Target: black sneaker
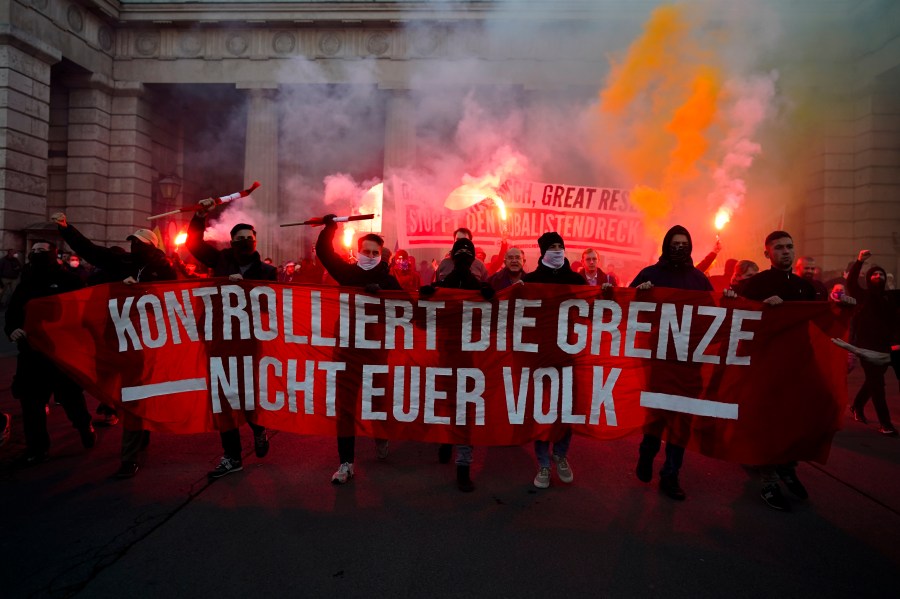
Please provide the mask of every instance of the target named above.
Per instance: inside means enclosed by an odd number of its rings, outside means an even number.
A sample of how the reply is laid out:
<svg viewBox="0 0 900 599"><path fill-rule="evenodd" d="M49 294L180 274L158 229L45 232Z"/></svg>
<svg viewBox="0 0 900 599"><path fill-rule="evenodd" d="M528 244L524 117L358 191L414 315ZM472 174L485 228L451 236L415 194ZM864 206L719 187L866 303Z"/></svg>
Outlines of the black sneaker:
<svg viewBox="0 0 900 599"><path fill-rule="evenodd" d="M92 448L96 445L97 437L96 431L92 425L88 425L87 427L79 430L80 435L82 444L84 448L88 449Z"/></svg>
<svg viewBox="0 0 900 599"><path fill-rule="evenodd" d="M881 426L878 432L885 436L898 436L897 429L892 425L887 426Z"/></svg>
<svg viewBox="0 0 900 599"><path fill-rule="evenodd" d="M118 479L126 479L134 477L137 473L139 469L138 464L133 462L122 462L119 469L115 472L113 476Z"/></svg>
<svg viewBox="0 0 900 599"><path fill-rule="evenodd" d="M254 450L257 458L264 458L268 453L270 446L267 434L265 430L258 434L254 434Z"/></svg>
<svg viewBox="0 0 900 599"><path fill-rule="evenodd" d="M770 484L764 486L761 491L760 496L767 505L774 510L791 512L791 506L786 497L784 497L778 484Z"/></svg>
<svg viewBox="0 0 900 599"><path fill-rule="evenodd" d="M438 452L439 463L446 464L450 462L452 455L452 444L440 444Z"/></svg>
<svg viewBox="0 0 900 599"><path fill-rule="evenodd" d="M850 409L852 415L855 421L865 424L868 422L862 410L858 410L851 406Z"/></svg>
<svg viewBox="0 0 900 599"><path fill-rule="evenodd" d="M636 469L637 478L641 481L647 483L651 481L653 476L653 458L641 455L639 458Z"/></svg>
<svg viewBox="0 0 900 599"><path fill-rule="evenodd" d="M671 476L660 476L660 491L669 497L675 500L682 501L686 499L686 494L680 486L677 475Z"/></svg>
<svg viewBox="0 0 900 599"><path fill-rule="evenodd" d="M795 473L787 473L781 474L779 474L781 480L792 494L799 499L804 500L808 499L808 493L804 485L800 482Z"/></svg>
<svg viewBox="0 0 900 599"><path fill-rule="evenodd" d="M457 465L457 485L459 490L463 492L473 492L475 488L470 476L470 467L466 465Z"/></svg>
<svg viewBox="0 0 900 599"><path fill-rule="evenodd" d="M220 463L213 471L208 472L208 477L211 479L217 479L232 473L238 472L242 470L242 461L233 459L226 456L222 456Z"/></svg>

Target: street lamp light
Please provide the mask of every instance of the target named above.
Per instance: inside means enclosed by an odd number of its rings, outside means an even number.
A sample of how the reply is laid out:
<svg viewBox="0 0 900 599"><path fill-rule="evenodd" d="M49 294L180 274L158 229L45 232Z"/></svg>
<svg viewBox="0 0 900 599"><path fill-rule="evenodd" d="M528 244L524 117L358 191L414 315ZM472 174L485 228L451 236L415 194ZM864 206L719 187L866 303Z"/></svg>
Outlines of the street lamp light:
<svg viewBox="0 0 900 599"><path fill-rule="evenodd" d="M180 180L174 175L169 175L160 179L158 183L160 194L166 204L171 204L177 197L181 187Z"/></svg>

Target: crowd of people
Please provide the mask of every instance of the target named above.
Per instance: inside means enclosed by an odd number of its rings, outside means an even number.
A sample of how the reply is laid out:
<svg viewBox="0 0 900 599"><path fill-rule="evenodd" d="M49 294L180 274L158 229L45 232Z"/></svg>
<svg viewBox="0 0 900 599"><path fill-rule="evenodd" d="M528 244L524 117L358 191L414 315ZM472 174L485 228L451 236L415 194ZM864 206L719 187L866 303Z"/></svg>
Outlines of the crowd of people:
<svg viewBox="0 0 900 599"><path fill-rule="evenodd" d="M380 235L361 235L353 258L335 251L334 239L338 226L334 215L326 215L315 248L316 258L274 265L256 251L257 232L251 224L238 224L232 228L230 245L222 250L205 241L206 219L217 204L211 199L202 201L189 226L186 247L193 260L189 263L161 251L156 233L141 228L127 238L130 248L100 246L87 239L59 212L51 217L72 253L61 255L52 241L34 241L25 267L16 272L9 260L18 261L11 251L0 263L7 312L5 332L20 348L12 394L21 402L26 451L20 462L29 466L47 460L50 445L45 412L51 396L62 406L86 449L94 447L97 437L94 424L115 425L122 416L122 452L116 478L132 478L139 470L138 454L150 443L149 431L141 430L140 423L101 404L101 420L92 421L82 390L46 357L29 346L24 324L29 300L106 282L139 283L208 276L238 280L339 285L376 293L381 290L405 290L429 297L444 288L473 290L490 300L497 291L519 284L591 285L607 289L623 285L615 272L600 269L601 254L591 248L582 252L578 264L571 264L566 256L565 240L556 232L545 232L537 241L541 253L534 268L529 268L524 251L504 242L499 254L486 263L486 253L475 246L469 229L461 228L454 232L451 251L438 263L419 262L403 249L391 256ZM850 342L836 341L860 359L866 380L851 404L854 419L866 423L865 407L871 399L883 435L897 435L885 400L885 372L891 363L900 371L900 347L895 346L900 292L892 289L891 276L880 266L871 266L860 276L872 253L862 250L840 278L822 284L813 257L804 256L797 260L791 234L776 230L764 239L765 270L751 260L727 260L723 276L707 275L721 248L720 244L695 265L691 235L684 227L674 226L665 234L658 262L641 270L628 286L640 290L660 287L721 293L728 297L745 297L772 306L791 301L832 301L854 311ZM337 441L338 467L330 479L336 484L347 484L355 474L355 406L359 388L342 387L337 402ZM569 428L551 442L540 440L533 442L537 471L532 483L539 490L550 487L553 471L563 484L574 482L574 473L568 457L573 435ZM760 497L771 508L788 512L791 504L781 489L781 483L800 501L809 495L797 476L796 463L756 465L761 475ZM638 480L649 483L654 476L654 459L664 445L666 419L655 419L640 443L635 472ZM686 499L679 477L686 450L674 443L665 443L665 460L659 472L659 490L674 500ZM240 430L221 431L222 458L208 476L216 479L243 470ZM472 445L456 445L456 484L463 493L476 488L471 478ZM266 428L250 422L256 457L264 458L270 449ZM384 460L389 455L388 439L375 439L377 457ZM10 418L0 414L0 444L9 437ZM443 444L437 449L440 463L449 463L453 448Z"/></svg>

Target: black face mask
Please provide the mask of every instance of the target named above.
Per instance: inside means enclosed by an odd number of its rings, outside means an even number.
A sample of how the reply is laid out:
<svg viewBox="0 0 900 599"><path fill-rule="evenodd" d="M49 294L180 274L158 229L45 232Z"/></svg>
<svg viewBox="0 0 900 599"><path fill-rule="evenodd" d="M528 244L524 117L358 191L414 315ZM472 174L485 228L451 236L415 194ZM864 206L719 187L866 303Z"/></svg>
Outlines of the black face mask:
<svg viewBox="0 0 900 599"><path fill-rule="evenodd" d="M46 270L56 263L56 258L54 254L50 252L31 252L29 255L29 262L32 266L32 268L39 270Z"/></svg>
<svg viewBox="0 0 900 599"><path fill-rule="evenodd" d="M474 256L470 254L463 252L459 252L453 256L454 268L458 270L468 270L474 262Z"/></svg>
<svg viewBox="0 0 900 599"><path fill-rule="evenodd" d="M146 257L150 255L153 249L150 245L142 242L132 238L131 243L131 253L136 256L142 257Z"/></svg>
<svg viewBox="0 0 900 599"><path fill-rule="evenodd" d="M231 246L235 252L241 255L246 256L250 255L256 250L256 241L252 238L241 238L243 239L231 240Z"/></svg>
<svg viewBox="0 0 900 599"><path fill-rule="evenodd" d="M690 259L690 251L688 247L678 247L670 250L669 249L668 256L669 261L675 264L686 264Z"/></svg>

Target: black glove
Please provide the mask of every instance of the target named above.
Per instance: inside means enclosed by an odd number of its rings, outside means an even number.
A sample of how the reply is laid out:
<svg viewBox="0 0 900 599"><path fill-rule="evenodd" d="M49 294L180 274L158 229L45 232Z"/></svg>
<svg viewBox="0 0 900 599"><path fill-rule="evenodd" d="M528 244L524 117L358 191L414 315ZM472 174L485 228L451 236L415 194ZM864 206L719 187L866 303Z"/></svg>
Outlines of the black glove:
<svg viewBox="0 0 900 599"><path fill-rule="evenodd" d="M484 299L489 300L493 298L495 294L495 290L491 286L487 284L483 284L480 290L481 295Z"/></svg>
<svg viewBox="0 0 900 599"><path fill-rule="evenodd" d="M427 285L420 287L419 295L423 297L429 297L435 294L436 288L434 285Z"/></svg>
<svg viewBox="0 0 900 599"><path fill-rule="evenodd" d="M334 219L338 216L334 214L328 214L323 217L323 222L326 226L334 224L335 220Z"/></svg>
<svg viewBox="0 0 900 599"><path fill-rule="evenodd" d="M376 294L381 290L381 288L379 284L375 283L370 283L364 286L364 288L367 293Z"/></svg>

